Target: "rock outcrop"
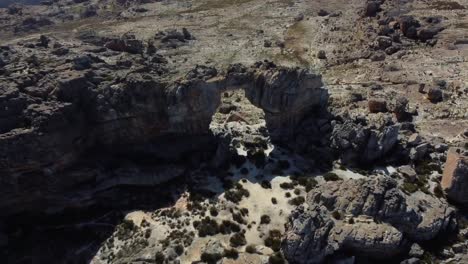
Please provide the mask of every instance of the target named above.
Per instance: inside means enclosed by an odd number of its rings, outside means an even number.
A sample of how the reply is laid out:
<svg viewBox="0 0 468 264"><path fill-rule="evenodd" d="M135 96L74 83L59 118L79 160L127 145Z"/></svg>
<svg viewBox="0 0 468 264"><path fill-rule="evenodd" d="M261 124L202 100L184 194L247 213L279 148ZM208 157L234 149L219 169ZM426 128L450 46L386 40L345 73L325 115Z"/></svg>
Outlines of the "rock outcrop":
<svg viewBox="0 0 468 264"><path fill-rule="evenodd" d="M319 188L308 193L306 201L307 206L296 209L289 218L283 242L283 250L289 261L296 263L322 263L326 257L338 251L348 251L356 255L374 259L380 259L395 256L401 253L409 251L412 241L424 241L432 239L441 232L452 227L454 211L448 204L431 196L427 195L422 199L407 195L398 189L396 181L389 178L377 176L370 179L351 180L328 182Z"/></svg>
<svg viewBox="0 0 468 264"><path fill-rule="evenodd" d="M468 204L468 153L459 148L451 148L448 152L444 170L441 184L442 188L446 191L448 198L458 203L464 204Z"/></svg>
<svg viewBox="0 0 468 264"><path fill-rule="evenodd" d="M381 159L395 147L398 141L399 129L399 125L386 125L378 127L368 125L354 122L351 120L346 120L344 123L335 125L331 137L331 145L337 152L340 156L343 163L350 165L363 165L365 166Z"/></svg>
<svg viewBox="0 0 468 264"><path fill-rule="evenodd" d="M47 190L47 185L63 170L80 161L90 153L97 153L133 157L143 156L166 162L176 162L190 156L207 157L213 156L220 141L210 130L210 122L220 103L221 93L231 89L244 89L248 99L256 106L265 111L266 124L273 138L280 139L294 133L299 122L310 112L327 105L327 92L322 86L321 77L306 70L280 67L268 62L261 62L249 67L234 65L225 71L219 71L211 67L197 66L184 76L174 76L166 72L164 60L153 61L154 56L142 56L143 43L131 35L118 39L95 42L115 52L127 52L116 56L133 59L132 71L125 63L110 65L102 55L68 53L55 57L48 46L59 46L54 40L48 40L46 45L33 45L29 48L17 47L8 49L8 61L16 61L5 66L6 72L0 78L1 84L0 107L5 110L0 114L0 169L3 181L8 182L3 193L13 197L12 190L19 196L26 195L28 189L19 179L27 174L41 175L41 182L36 190ZM69 63L54 69L54 65L66 59ZM23 66L29 70L26 75L18 71ZM26 208L11 203L10 208ZM189 155L195 152L204 152L206 155ZM27 58L28 51L35 54ZM48 61L46 55L56 60Z"/></svg>

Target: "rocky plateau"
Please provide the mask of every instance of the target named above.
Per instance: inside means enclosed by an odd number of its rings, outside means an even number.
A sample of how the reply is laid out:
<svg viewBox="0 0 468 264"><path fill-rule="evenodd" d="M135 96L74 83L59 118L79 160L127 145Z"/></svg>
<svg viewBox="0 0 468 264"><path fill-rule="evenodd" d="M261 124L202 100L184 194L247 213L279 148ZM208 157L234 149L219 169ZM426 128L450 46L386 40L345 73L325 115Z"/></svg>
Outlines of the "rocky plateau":
<svg viewBox="0 0 468 264"><path fill-rule="evenodd" d="M226 264L399 263L403 264L468 263L468 1L388 0L69 0L18 1L0 0L0 263L91 263L95 264L126 263L221 263Z"/></svg>

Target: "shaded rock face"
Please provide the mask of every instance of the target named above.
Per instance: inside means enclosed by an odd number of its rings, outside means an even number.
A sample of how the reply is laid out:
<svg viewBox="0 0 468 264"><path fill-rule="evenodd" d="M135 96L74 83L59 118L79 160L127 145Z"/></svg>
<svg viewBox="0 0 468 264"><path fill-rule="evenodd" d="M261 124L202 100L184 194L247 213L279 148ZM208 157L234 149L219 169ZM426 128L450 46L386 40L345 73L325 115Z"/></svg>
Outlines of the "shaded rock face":
<svg viewBox="0 0 468 264"><path fill-rule="evenodd" d="M349 180L334 182L329 182L317 189L309 192L306 201L307 206L298 208L292 213L286 226L286 231L283 242L283 250L288 260L294 263L322 263L326 257L338 251L349 251L353 254L374 259L388 258L408 251L412 241L423 241L432 239L437 235L451 226L454 211L449 207L447 203L428 195L422 200L415 197L406 195L398 189L396 181L383 177L375 177L371 179Z"/></svg>
<svg viewBox="0 0 468 264"><path fill-rule="evenodd" d="M395 125L384 126L380 128L370 126L357 123L347 119L343 124L337 124L334 128L331 137L331 145L339 154L343 163L351 165L365 165L381 159L395 147L398 141L399 127Z"/></svg>
<svg viewBox="0 0 468 264"><path fill-rule="evenodd" d="M131 157L148 157L165 162L175 162L193 156L208 159L214 155L220 139L212 134L209 128L212 118L220 103L220 95L228 89L245 89L248 98L255 105L265 110L267 126L272 134L279 138L292 134L299 121L309 112L326 105L328 92L322 87L321 77L305 70L282 68L266 63L259 63L249 68L238 65L220 74L213 68L199 66L181 79L174 81L166 81L148 74L134 72L115 82L107 82L102 80L109 72L104 68L100 70L69 70L51 74L52 84L37 87L42 93L42 99L20 90L20 85L8 81L1 87L0 106L8 111L1 112L0 157L0 170L5 183L2 193L13 199L3 199L2 208L9 207L2 212L8 215L10 209L21 210L27 207L20 204L25 200L18 197L27 195L30 189L23 180L26 174L41 181L33 188L41 191L39 196L48 196L50 181L58 183L55 188L60 189L67 184L66 175L57 174L97 150L101 153ZM80 180L77 176L72 182L78 184ZM65 177L64 180L56 181L56 177ZM91 61L91 65L103 62ZM114 185L119 185L119 181L114 181ZM165 181L172 178L164 176Z"/></svg>
<svg viewBox="0 0 468 264"><path fill-rule="evenodd" d="M446 161L441 184L450 199L458 203L464 204L468 204L468 154L461 149L457 148L451 148L448 152L447 159Z"/></svg>

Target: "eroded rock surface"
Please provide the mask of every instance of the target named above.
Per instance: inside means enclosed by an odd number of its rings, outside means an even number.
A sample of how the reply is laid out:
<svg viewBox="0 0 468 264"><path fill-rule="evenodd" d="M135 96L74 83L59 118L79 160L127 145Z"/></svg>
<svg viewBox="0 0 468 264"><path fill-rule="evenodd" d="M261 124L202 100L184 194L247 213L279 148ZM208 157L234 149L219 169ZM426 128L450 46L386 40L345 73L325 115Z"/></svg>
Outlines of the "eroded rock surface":
<svg viewBox="0 0 468 264"><path fill-rule="evenodd" d="M350 251L357 255L378 259L396 256L409 249L410 241L423 241L431 239L448 229L453 228L453 219L454 212L447 203L430 196L426 195L424 200L404 194L398 187L396 182L391 179L377 176L369 179L329 182L317 189L308 193L305 206L294 211L291 215L286 227L283 249L287 258L291 261L299 263L322 263L326 257L340 250Z"/></svg>
<svg viewBox="0 0 468 264"><path fill-rule="evenodd" d="M448 152L441 184L447 193L448 197L454 201L463 204L468 204L468 188L467 184L468 170L468 159L467 155L463 149L457 148L451 148Z"/></svg>

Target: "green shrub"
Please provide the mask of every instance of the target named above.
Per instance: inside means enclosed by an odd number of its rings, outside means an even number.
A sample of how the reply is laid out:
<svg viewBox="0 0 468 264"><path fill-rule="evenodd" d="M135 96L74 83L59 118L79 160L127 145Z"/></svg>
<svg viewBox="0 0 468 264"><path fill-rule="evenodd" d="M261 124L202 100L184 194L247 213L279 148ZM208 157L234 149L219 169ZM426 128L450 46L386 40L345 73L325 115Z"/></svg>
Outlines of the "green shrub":
<svg viewBox="0 0 468 264"><path fill-rule="evenodd" d="M166 259L164 254L161 252L157 252L155 256L155 263L158 264L162 264L164 263Z"/></svg>
<svg viewBox="0 0 468 264"><path fill-rule="evenodd" d="M145 238L148 239L151 235L151 231L152 233L151 229L146 229L145 232Z"/></svg>
<svg viewBox="0 0 468 264"><path fill-rule="evenodd" d="M260 224L268 224L272 221L271 220L270 216L266 215L262 215L260 220Z"/></svg>
<svg viewBox="0 0 468 264"><path fill-rule="evenodd" d="M218 214L218 210L213 206L214 207L210 207L209 212L210 210L210 215L214 217L216 217Z"/></svg>
<svg viewBox="0 0 468 264"><path fill-rule="evenodd" d="M308 192L314 188L318 185L318 183L315 179L312 178L308 179L308 180L305 186L306 193L307 192Z"/></svg>
<svg viewBox="0 0 468 264"><path fill-rule="evenodd" d="M272 187L270 182L266 180L263 180L261 183L261 187L265 189L271 189Z"/></svg>
<svg viewBox="0 0 468 264"><path fill-rule="evenodd" d="M249 197L250 195L250 194L247 189L241 188L235 188L237 189L232 189L225 192L225 196L226 200L230 201L237 204L244 198L242 197Z"/></svg>
<svg viewBox="0 0 468 264"><path fill-rule="evenodd" d="M224 252L224 256L229 259L237 259L239 255L237 250L234 248L230 249L225 249Z"/></svg>
<svg viewBox="0 0 468 264"><path fill-rule="evenodd" d="M205 217L202 221L197 224L195 222L197 221L194 221L194 226L198 231L198 236L201 237L212 236L217 234L218 232L219 234L219 227L216 221L209 218L210 217Z"/></svg>
<svg viewBox="0 0 468 264"><path fill-rule="evenodd" d="M246 252L251 254L255 254L256 253L256 249L255 245L248 245L246 248Z"/></svg>
<svg viewBox="0 0 468 264"><path fill-rule="evenodd" d="M270 230L269 235L264 241L265 246L266 246L270 248L276 252L280 251L281 247L281 232L278 230Z"/></svg>
<svg viewBox="0 0 468 264"><path fill-rule="evenodd" d="M278 202L276 198L274 197L272 197L271 200L272 204L277 204Z"/></svg>
<svg viewBox="0 0 468 264"><path fill-rule="evenodd" d="M403 191L407 193L408 194L410 194L416 192L418 190L418 186L416 184L406 181L405 181L402 186Z"/></svg>
<svg viewBox="0 0 468 264"><path fill-rule="evenodd" d="M240 224L245 224L245 220L244 220L242 215L240 213L236 214L238 213L233 213L232 215L233 220Z"/></svg>
<svg viewBox="0 0 468 264"><path fill-rule="evenodd" d="M249 212L250 211L246 208L242 208L241 207L240 212L242 215L243 216L248 216Z"/></svg>
<svg viewBox="0 0 468 264"><path fill-rule="evenodd" d="M290 198L291 197L291 193L290 192L286 192L285 195L286 198Z"/></svg>
<svg viewBox="0 0 468 264"><path fill-rule="evenodd" d="M294 191L295 196L296 195L299 195L301 192L301 190L296 188Z"/></svg>
<svg viewBox="0 0 468 264"><path fill-rule="evenodd" d="M223 256L221 254L217 253L207 253L205 252L201 254L201 261L202 261L209 264L214 264L221 259L222 259Z"/></svg>
<svg viewBox="0 0 468 264"><path fill-rule="evenodd" d="M237 224L231 221L227 220L223 220L219 227L219 229L220 233L225 234L235 233L240 232L240 226Z"/></svg>
<svg viewBox="0 0 468 264"><path fill-rule="evenodd" d="M280 185L281 188L286 190L293 189L294 189L294 184L286 182L282 183Z"/></svg>
<svg viewBox="0 0 468 264"><path fill-rule="evenodd" d="M324 177L325 181L337 181L342 179L335 173L331 172L327 172L323 177Z"/></svg>
<svg viewBox="0 0 468 264"><path fill-rule="evenodd" d="M305 198L302 196L298 196L294 198L290 200L289 199L289 204L293 205L298 206L304 203L305 202Z"/></svg>
<svg viewBox="0 0 468 264"><path fill-rule="evenodd" d="M231 247L237 247L246 245L246 240L244 234L240 232L236 233L230 238L230 243Z"/></svg>
<svg viewBox="0 0 468 264"><path fill-rule="evenodd" d="M174 247L174 251L175 251L178 256L179 254L179 256L183 254L184 250L184 247L181 245L179 244Z"/></svg>
<svg viewBox="0 0 468 264"><path fill-rule="evenodd" d="M426 176L430 175L433 171L438 171L436 172L441 173L443 172L441 168L441 167L436 164L430 162L432 161L429 160L425 160L420 162L415 165L415 170L418 175L422 175Z"/></svg>

